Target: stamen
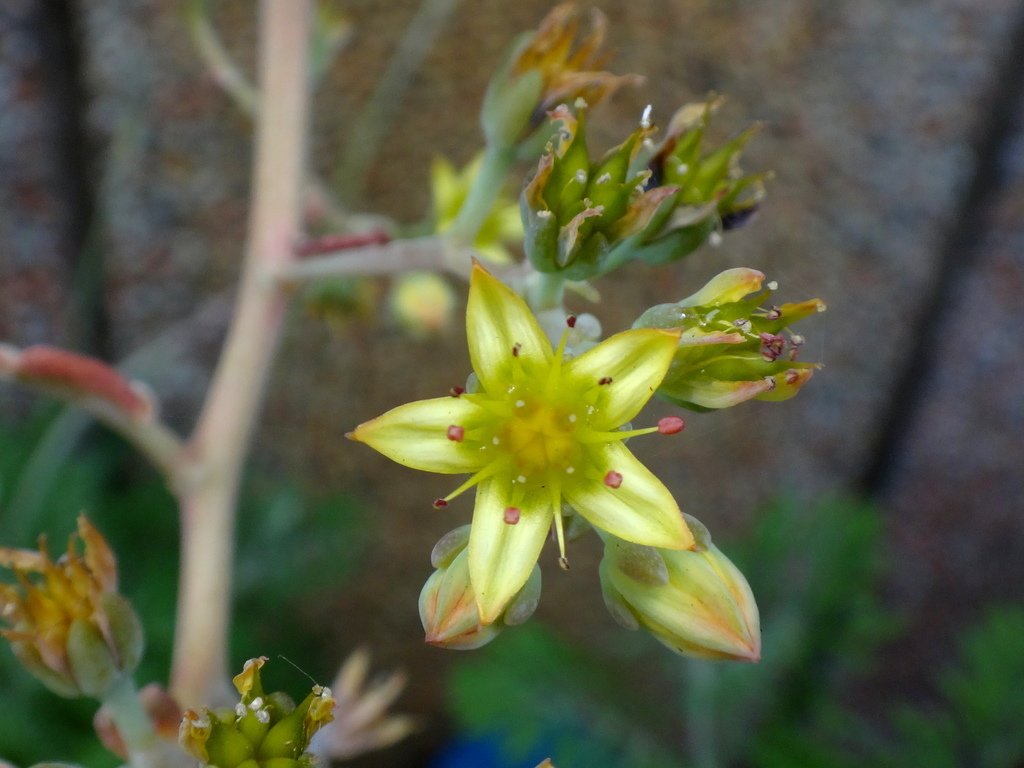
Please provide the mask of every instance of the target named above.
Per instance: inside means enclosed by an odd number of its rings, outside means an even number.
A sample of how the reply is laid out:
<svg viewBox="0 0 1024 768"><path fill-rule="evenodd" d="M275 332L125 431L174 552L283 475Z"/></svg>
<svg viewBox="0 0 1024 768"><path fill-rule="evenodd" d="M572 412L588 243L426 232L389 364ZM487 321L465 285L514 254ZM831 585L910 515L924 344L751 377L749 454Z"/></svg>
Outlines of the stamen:
<svg viewBox="0 0 1024 768"><path fill-rule="evenodd" d="M562 570L566 571L570 570L570 566L567 557L561 555L558 560L559 565Z"/></svg>
<svg viewBox="0 0 1024 768"><path fill-rule="evenodd" d="M564 561L567 567L567 562L565 551L565 538L563 520L561 512L561 493L560 482L556 480L549 484L549 491L554 519L555 531L559 549L560 556L559 560L560 564Z"/></svg>
<svg viewBox="0 0 1024 768"><path fill-rule="evenodd" d="M577 320L577 316L573 314L569 314L566 319L566 322L569 328L575 328Z"/></svg>
<svg viewBox="0 0 1024 768"><path fill-rule="evenodd" d="M440 509L448 506L448 501L443 498L439 498L432 501L432 506L436 509Z"/></svg>
<svg viewBox="0 0 1024 768"><path fill-rule="evenodd" d="M781 317L781 309L777 306L772 306L766 314L766 319L774 321Z"/></svg>
<svg viewBox="0 0 1024 768"><path fill-rule="evenodd" d="M606 376L599 379L598 384L603 386L604 385L608 385L613 382L613 378L609 376Z"/></svg>
<svg viewBox="0 0 1024 768"><path fill-rule="evenodd" d="M514 357L519 357L522 347L522 343L516 342L512 348L512 353Z"/></svg>
<svg viewBox="0 0 1024 768"><path fill-rule="evenodd" d="M685 423L683 419L677 416L668 416L658 420L658 431L664 435L670 435L680 433L685 427Z"/></svg>
<svg viewBox="0 0 1024 768"><path fill-rule="evenodd" d="M646 129L650 127L651 125L652 105L648 104L645 107L642 113L640 124L642 128Z"/></svg>
<svg viewBox="0 0 1024 768"><path fill-rule="evenodd" d="M594 431L588 431L584 430L581 434L577 432L577 440L582 443L589 444L596 444L620 441L630 438L654 433L661 431L659 427L649 427L632 430Z"/></svg>
<svg viewBox="0 0 1024 768"><path fill-rule="evenodd" d="M791 385L795 383L800 379L800 373L794 369L790 369L785 372L785 379L786 383Z"/></svg>
<svg viewBox="0 0 1024 768"><path fill-rule="evenodd" d="M458 386L454 386L449 389L449 395L454 398L457 398L465 392L465 388Z"/></svg>
<svg viewBox="0 0 1024 768"><path fill-rule="evenodd" d="M445 497L434 502L435 508L439 508L447 505L447 503L492 475L497 471L498 465L493 462L477 472ZM442 505L437 502L444 502Z"/></svg>
<svg viewBox="0 0 1024 768"><path fill-rule="evenodd" d="M261 709L255 713L256 718L260 723L265 725L270 722L270 715L268 709Z"/></svg>
<svg viewBox="0 0 1024 768"><path fill-rule="evenodd" d="M609 488L616 489L620 487L624 477L618 472L610 469L606 474L603 479L604 484Z"/></svg>
<svg viewBox="0 0 1024 768"><path fill-rule="evenodd" d="M462 442L464 438L465 430L463 427L456 425L450 425L447 430L447 438L452 441L457 442Z"/></svg>
<svg viewBox="0 0 1024 768"><path fill-rule="evenodd" d="M504 513L504 522L509 525L515 525L520 521L521 511L518 507L510 506L505 508Z"/></svg>

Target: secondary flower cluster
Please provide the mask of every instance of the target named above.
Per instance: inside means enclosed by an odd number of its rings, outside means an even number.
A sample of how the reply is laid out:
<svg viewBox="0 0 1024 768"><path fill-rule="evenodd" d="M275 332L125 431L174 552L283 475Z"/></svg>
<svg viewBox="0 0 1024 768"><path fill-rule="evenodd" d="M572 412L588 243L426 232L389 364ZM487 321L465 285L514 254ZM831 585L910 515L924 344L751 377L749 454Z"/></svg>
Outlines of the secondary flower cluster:
<svg viewBox="0 0 1024 768"><path fill-rule="evenodd" d="M782 401L794 396L821 365L797 360L804 338L788 330L791 324L826 309L820 298L779 305L767 304L777 286L773 281L762 291L765 274L749 268L735 268L720 273L695 294L675 303L658 305L647 310L635 323L635 327L673 329L681 332L680 342L669 370L659 389L659 394L682 406L698 410L725 408L749 400Z"/></svg>
<svg viewBox="0 0 1024 768"><path fill-rule="evenodd" d="M715 99L682 107L672 118L665 137L657 147L650 139L655 133L647 109L640 125L626 140L594 162L590 159L584 131L585 103L576 104L575 112L563 103L548 114L559 128L539 162L535 174L523 190L521 204L525 225L524 250L538 271L559 273L570 279L586 279L612 270L633 259L659 265L680 259L722 231L738 227L755 213L763 194L764 175L742 175L738 163L740 152L756 130L754 126L719 148L706 152L704 142L708 121L721 100Z"/></svg>
<svg viewBox="0 0 1024 768"><path fill-rule="evenodd" d="M191 710L186 711L179 730L179 742L187 753L201 761L201 765L219 768L310 768L318 763L307 750L314 734L333 719L334 700L330 689L317 684L297 706L285 693L277 692L268 694L263 691L260 670L268 660L265 656L246 661L242 672L232 679L241 697L236 706L213 709L205 708L201 713Z"/></svg>
<svg viewBox="0 0 1024 768"><path fill-rule="evenodd" d="M24 666L39 680L54 692L67 697L88 696L100 698L125 675L133 672L141 657L144 643L141 626L130 603L119 594L116 557L98 530L83 515L78 518L78 533L70 537L66 553L55 562L50 558L45 537L40 537L39 550L0 548L0 567L11 569L17 577L18 585L0 584L0 618L10 626L0 631ZM79 553L79 541L84 542L84 553Z"/></svg>
<svg viewBox="0 0 1024 768"><path fill-rule="evenodd" d="M540 576L536 561L550 532L558 541L561 566L568 567L565 551L566 529L597 528L613 553L617 541L644 548L674 564L678 554L701 548L669 490L626 448L625 440L645 434L675 435L685 427L682 419L670 415L649 428L633 429L628 425L662 383L678 350L681 331L643 328L618 333L575 357L566 345L573 316L556 344L548 338L523 299L478 265L473 266L467 313L467 332L473 373L466 388L454 388L448 396L405 404L357 427L348 437L372 447L406 467L439 473L472 475L447 496L433 503L439 509L470 488L477 489L472 525L453 532L439 542L432 558L436 571L423 590L419 607L429 642L456 648L474 648L492 639L503 626L525 621L539 600ZM732 624L719 622L717 632L731 635L717 645L734 650L736 658L754 658L758 647L755 608L737 640ZM716 594L750 594L738 572L720 569ZM667 577L652 590L660 601L675 588ZM630 570L610 554L603 573ZM637 592L630 609L643 615L648 598ZM702 641L682 638L672 646L685 651ZM635 594L620 585L621 594Z"/></svg>

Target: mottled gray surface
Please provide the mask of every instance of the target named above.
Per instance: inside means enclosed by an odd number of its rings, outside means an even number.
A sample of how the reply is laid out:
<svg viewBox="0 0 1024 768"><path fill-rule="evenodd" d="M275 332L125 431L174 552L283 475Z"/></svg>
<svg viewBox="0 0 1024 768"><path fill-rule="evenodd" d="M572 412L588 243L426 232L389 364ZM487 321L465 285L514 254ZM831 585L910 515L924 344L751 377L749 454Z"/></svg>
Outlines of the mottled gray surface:
<svg viewBox="0 0 1024 768"><path fill-rule="evenodd" d="M730 97L715 121L719 137L762 119L766 127L750 146L744 166L777 172L760 220L667 272L645 270L601 286L607 300L595 310L609 332L625 326L648 305L687 295L725 266L753 265L779 281L782 300L825 298L830 311L803 324L806 355L827 365L796 400L781 404L748 404L724 413L694 416L680 439L639 443L636 451L660 472L685 507L716 531L737 531L781 487L807 500L851 486L864 470L901 362L916 340L911 333L934 281L938 254L972 163L970 140L982 116L977 112L1013 18L1012 0L780 0L771 3L634 0L596 3L608 13L617 54L613 69L647 74L645 87L619 96L593 119L593 141L609 143L630 129L646 102L665 120L678 104L714 90ZM244 232L250 139L248 121L223 96L193 56L176 3L97 0L77 6L84 35L87 126L97 149L95 181L112 355L124 356L231 284ZM1024 289L1024 132L1006 153L1013 180L982 239L981 258L944 312L939 359L883 506L892 548L891 598L926 643L906 643L891 676L916 683L950 652L952 634L990 598L1021 600L1023 515L1021 294ZM365 640L381 645L386 658L418 670L437 667L438 654L421 648L414 606L433 540L469 515L468 501L436 514L428 502L451 486L443 479L404 471L341 438L351 426L398 403L444 391L469 369L462 330L423 344L361 319L340 333L299 312L289 329L255 447L258 465L301 477L319 488L352 488L372 507L381 527L362 587L339 596L326 621L341 648ZM74 257L62 239L62 203L53 153L47 148L48 105L34 69L33 41L19 31L33 5L25 0L0 9L0 335L17 344L68 340L65 309ZM511 35L534 23L546 3L465 2L407 92L366 184L368 207L414 222L427 210L426 173L435 152L464 161L479 146L475 111L490 71ZM336 173L348 119L366 99L415 4L362 1L345 4L356 27L355 37L317 93L312 165L326 179ZM566 617L563 607L572 598L601 613L591 574L597 548L582 544L568 575L549 568L541 614L579 638L611 625L604 616ZM172 399L176 424L194 414L217 333L215 312L192 359L177 357L167 378L153 374L152 386ZM217 15L231 49L251 67L252 20L245 2L223 2ZM438 691L423 686L413 696L418 705L430 708Z"/></svg>

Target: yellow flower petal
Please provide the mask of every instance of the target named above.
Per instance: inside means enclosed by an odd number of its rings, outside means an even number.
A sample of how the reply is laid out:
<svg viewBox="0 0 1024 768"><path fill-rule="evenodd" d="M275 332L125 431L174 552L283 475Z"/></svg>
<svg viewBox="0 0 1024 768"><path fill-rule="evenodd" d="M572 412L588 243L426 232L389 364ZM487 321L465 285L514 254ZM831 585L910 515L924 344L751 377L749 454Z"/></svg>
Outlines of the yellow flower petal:
<svg viewBox="0 0 1024 768"><path fill-rule="evenodd" d="M468 344L473 368L485 390L492 394L500 393L517 379L515 367L547 363L552 357L551 344L527 306L525 301L479 265L475 264L472 271L467 312L467 328Z"/></svg>
<svg viewBox="0 0 1024 768"><path fill-rule="evenodd" d="M694 539L686 524L679 508L668 489L619 441L593 448L589 458L591 463L588 475L595 471L600 474L595 480L590 477L564 487L563 494L570 505L591 524L624 540L643 545L669 549L687 549L693 546ZM609 473L615 473L620 484L613 488L605 481Z"/></svg>
<svg viewBox="0 0 1024 768"><path fill-rule="evenodd" d="M650 329L634 329L614 335L566 365L566 381L569 387L585 389L589 381L595 387L596 395L593 429L616 429L636 416L660 385L671 363L678 344L679 332Z"/></svg>
<svg viewBox="0 0 1024 768"><path fill-rule="evenodd" d="M486 625L498 619L510 601L526 583L536 563L551 526L552 510L547 495L542 492L528 494L517 506L521 512L518 523L511 525L505 522L505 509L511 505L511 484L499 479L488 479L479 484L468 546L470 577L482 623Z"/></svg>
<svg viewBox="0 0 1024 768"><path fill-rule="evenodd" d="M395 408L376 418L357 427L348 437L371 447L396 462L415 469L444 474L457 474L473 472L481 468L482 463L479 451L449 437L449 427L454 425L469 430L482 415L481 409L467 398L455 397L444 397L413 402Z"/></svg>

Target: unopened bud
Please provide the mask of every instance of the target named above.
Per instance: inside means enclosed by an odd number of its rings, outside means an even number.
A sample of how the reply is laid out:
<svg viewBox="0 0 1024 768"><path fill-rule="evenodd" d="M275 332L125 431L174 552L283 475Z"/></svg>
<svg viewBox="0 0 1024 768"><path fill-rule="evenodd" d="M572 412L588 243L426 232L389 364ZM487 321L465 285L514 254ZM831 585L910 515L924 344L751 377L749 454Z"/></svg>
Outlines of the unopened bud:
<svg viewBox="0 0 1024 768"><path fill-rule="evenodd" d="M66 554L55 562L50 559L45 539L41 537L38 551L0 548L0 566L14 570L19 585L0 584L0 618L11 627L0 632L10 643L15 654L30 672L54 692L69 697L85 695L100 698L125 675L130 674L138 664L143 650L143 635L140 623L130 603L117 592L117 571L116 558L104 539L83 515L78 518L78 535L71 537ZM78 552L78 541L84 542L84 552Z"/></svg>
<svg viewBox="0 0 1024 768"><path fill-rule="evenodd" d="M681 654L700 658L757 661L760 656L760 633L758 611L747 581L736 567L707 539L698 550L666 550L640 546L608 536L605 543L605 553L600 566L600 575L606 606L619 623L631 629L643 628L669 648ZM691 530L700 530L696 524L690 520Z"/></svg>
<svg viewBox="0 0 1024 768"><path fill-rule="evenodd" d="M638 82L640 78L630 75L621 76L593 69L607 56L602 50L607 22L601 11L591 10L581 26L581 13L573 3L562 3L551 10L535 31L523 35L514 42L511 50L488 86L481 114L481 121L488 144L499 147L513 147L527 143L531 144L538 133L543 141L549 134L542 125L545 113L560 104L573 105L582 100L593 106L625 84Z"/></svg>
<svg viewBox="0 0 1024 768"><path fill-rule="evenodd" d="M509 603L498 620L486 625L482 624L474 592L469 578L468 543L470 526L466 525L447 534L436 545L432 554L432 562L436 569L422 589L419 601L420 615L428 643L449 649L468 650L480 647L490 642L506 627L521 624L530 618L538 605L541 591L541 576L539 567L535 566L525 585Z"/></svg>

